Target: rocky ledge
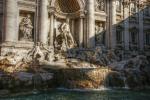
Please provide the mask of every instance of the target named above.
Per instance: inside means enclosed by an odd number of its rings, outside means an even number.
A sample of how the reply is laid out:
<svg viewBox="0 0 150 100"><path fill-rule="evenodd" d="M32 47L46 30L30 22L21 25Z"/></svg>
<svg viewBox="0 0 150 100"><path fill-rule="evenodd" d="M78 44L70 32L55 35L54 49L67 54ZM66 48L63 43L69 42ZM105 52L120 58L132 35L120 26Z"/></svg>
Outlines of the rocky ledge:
<svg viewBox="0 0 150 100"><path fill-rule="evenodd" d="M21 55L17 55L12 53L6 55L2 57L0 57L0 91L1 89L0 95L2 93L3 94L16 91L17 92L24 89L39 89L58 88L60 87L72 89L97 89L103 87L110 88L114 87L134 89L142 89L146 88L150 86L150 64L147 60L146 56L141 55L127 60L119 61L119 60L116 55L112 52L109 52L103 53L103 50L101 53L99 49L96 49L96 51L90 50L89 51L83 50L79 52L78 50L73 53L69 52L64 55L58 55L54 57L56 59L43 60L46 56L43 55L48 53L45 53L40 50L40 47L36 46L38 47L34 48L30 51L23 57ZM48 58L52 58L50 55Z"/></svg>

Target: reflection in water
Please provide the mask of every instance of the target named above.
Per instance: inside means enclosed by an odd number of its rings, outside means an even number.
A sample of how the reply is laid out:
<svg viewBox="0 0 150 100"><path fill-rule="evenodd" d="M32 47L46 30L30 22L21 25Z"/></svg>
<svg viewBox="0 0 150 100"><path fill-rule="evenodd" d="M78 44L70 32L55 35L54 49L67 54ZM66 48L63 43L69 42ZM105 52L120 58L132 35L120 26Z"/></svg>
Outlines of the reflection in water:
<svg viewBox="0 0 150 100"><path fill-rule="evenodd" d="M83 91L85 92L69 91L62 91L58 90L60 91L51 91L44 93L39 94L35 94L23 96L13 97L5 98L1 98L0 100L150 100L150 91L138 91L140 92L134 91L120 90L116 90L100 91L87 92Z"/></svg>

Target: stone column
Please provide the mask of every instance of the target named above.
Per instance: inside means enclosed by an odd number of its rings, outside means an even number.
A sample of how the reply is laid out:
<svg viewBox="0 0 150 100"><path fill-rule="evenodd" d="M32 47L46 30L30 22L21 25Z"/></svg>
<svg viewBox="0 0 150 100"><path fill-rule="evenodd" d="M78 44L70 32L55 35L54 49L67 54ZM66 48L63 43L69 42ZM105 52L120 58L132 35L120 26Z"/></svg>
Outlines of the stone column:
<svg viewBox="0 0 150 100"><path fill-rule="evenodd" d="M74 30L75 25L75 22L73 18L71 21L71 32L74 38L75 38L75 33L74 35L75 29Z"/></svg>
<svg viewBox="0 0 150 100"><path fill-rule="evenodd" d="M48 0L41 0L40 14L40 30L39 37L39 41L45 44L47 43L48 39L48 7L47 9L48 5Z"/></svg>
<svg viewBox="0 0 150 100"><path fill-rule="evenodd" d="M79 47L82 48L83 46L83 35L84 37L83 30L83 19L82 16L79 20Z"/></svg>
<svg viewBox="0 0 150 100"><path fill-rule="evenodd" d="M141 52L144 48L144 30L143 25L144 27L143 22L143 12L142 8L139 12L139 45Z"/></svg>
<svg viewBox="0 0 150 100"><path fill-rule="evenodd" d="M6 7L5 15L5 41L14 42L18 41L17 28L17 17L18 13L17 15L18 10L17 5L17 1L15 0L5 0L6 4L6 5L5 9Z"/></svg>
<svg viewBox="0 0 150 100"><path fill-rule="evenodd" d="M108 0L106 2L107 11L106 9L107 14L106 27L105 41L106 47L109 48L110 48L110 9L111 11L110 6L110 1Z"/></svg>
<svg viewBox="0 0 150 100"><path fill-rule="evenodd" d="M124 7L124 36L125 50L127 50L128 52L129 48L129 9L127 4L125 4Z"/></svg>
<svg viewBox="0 0 150 100"><path fill-rule="evenodd" d="M88 7L87 5L88 9L88 34L87 39L88 37L87 42L87 46L88 48L92 48L95 47L95 13L94 0L88 0Z"/></svg>
<svg viewBox="0 0 150 100"><path fill-rule="evenodd" d="M111 45L111 49L114 49L116 46L116 0L112 0L110 1L111 3L111 10L112 8L111 13L110 17L111 15L111 22L110 31Z"/></svg>
<svg viewBox="0 0 150 100"><path fill-rule="evenodd" d="M54 15L55 14L51 13L50 18L50 32L49 36L50 40L50 46L53 46L54 38L54 24L55 26L54 21Z"/></svg>

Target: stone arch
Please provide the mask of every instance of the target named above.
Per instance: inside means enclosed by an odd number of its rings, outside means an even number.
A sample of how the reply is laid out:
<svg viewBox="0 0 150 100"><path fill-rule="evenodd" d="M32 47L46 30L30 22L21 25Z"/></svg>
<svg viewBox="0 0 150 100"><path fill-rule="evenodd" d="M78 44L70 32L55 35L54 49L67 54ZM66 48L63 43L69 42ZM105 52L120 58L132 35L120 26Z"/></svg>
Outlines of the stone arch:
<svg viewBox="0 0 150 100"><path fill-rule="evenodd" d="M80 10L84 10L85 6L85 1L83 0L73 0L77 2L80 8ZM58 0L51 0L50 3L51 8L52 7L55 7L55 2ZM65 0L61 0L63 1Z"/></svg>

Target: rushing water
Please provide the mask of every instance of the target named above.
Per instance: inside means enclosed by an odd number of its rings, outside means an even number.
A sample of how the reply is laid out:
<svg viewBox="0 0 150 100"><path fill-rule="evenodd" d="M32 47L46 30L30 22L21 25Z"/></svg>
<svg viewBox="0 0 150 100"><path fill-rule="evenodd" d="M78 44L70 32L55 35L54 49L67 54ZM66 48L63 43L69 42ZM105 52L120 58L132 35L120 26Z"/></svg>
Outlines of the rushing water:
<svg viewBox="0 0 150 100"><path fill-rule="evenodd" d="M150 91L135 91L119 90L112 90L96 91L79 91L81 92L77 91L70 91L58 90L54 90L52 91L39 93L37 94L33 94L35 93L28 95L16 96L12 97L2 98L0 100L150 100Z"/></svg>

